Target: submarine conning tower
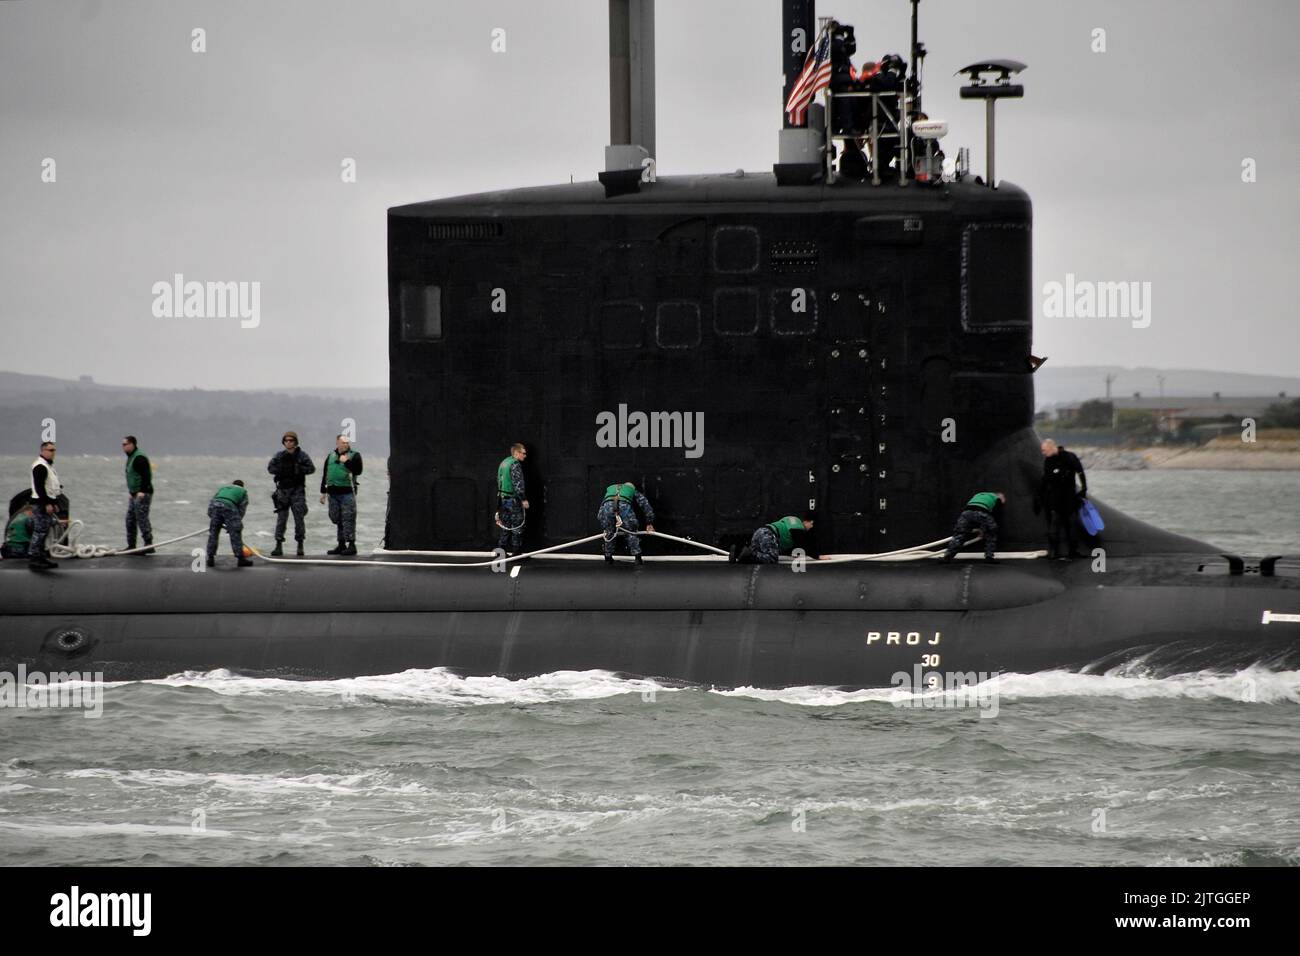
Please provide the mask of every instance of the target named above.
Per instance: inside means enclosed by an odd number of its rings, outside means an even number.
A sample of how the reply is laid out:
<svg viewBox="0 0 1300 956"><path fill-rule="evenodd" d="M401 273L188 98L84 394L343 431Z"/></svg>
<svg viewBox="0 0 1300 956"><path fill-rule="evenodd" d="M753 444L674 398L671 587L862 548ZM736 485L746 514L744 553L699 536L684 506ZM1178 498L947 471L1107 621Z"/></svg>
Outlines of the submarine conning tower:
<svg viewBox="0 0 1300 956"><path fill-rule="evenodd" d="M909 65L899 55L854 67L852 27L814 18L813 3L786 0L782 36L785 72L778 160L773 172L659 177L654 164L653 0L611 0L611 142L599 181L486 193L396 207L389 211L391 443L387 548L485 549L495 541L496 467L515 440L529 447L527 547L542 547L590 534L605 486L630 479L651 498L663 530L719 545L747 538L755 526L787 513L812 512L822 553L880 552L922 543L947 533L961 504L976 490L1003 489L1010 495L1003 531L1007 547L1037 545L1040 530L1029 505L1041 468L1032 422L1031 201L1021 189L972 175L964 154L946 175L937 164L942 123L923 118L915 3ZM1024 65L991 60L972 67L964 97L986 99L990 135L995 99L1016 95L1008 78ZM800 111L787 109L800 82L818 82L827 77Z"/></svg>

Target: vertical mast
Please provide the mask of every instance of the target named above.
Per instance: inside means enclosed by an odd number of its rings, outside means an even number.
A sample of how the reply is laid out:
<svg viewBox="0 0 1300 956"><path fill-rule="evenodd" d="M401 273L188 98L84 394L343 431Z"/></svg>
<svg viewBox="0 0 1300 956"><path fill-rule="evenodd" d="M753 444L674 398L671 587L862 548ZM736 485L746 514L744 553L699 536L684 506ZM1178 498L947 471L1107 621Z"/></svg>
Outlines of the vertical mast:
<svg viewBox="0 0 1300 956"><path fill-rule="evenodd" d="M911 16L911 39L910 60L911 74L908 84L907 92L912 96L912 112L921 113L920 65L920 61L924 54L918 39L918 10L920 0L911 0L912 7Z"/></svg>
<svg viewBox="0 0 1300 956"><path fill-rule="evenodd" d="M608 189L613 185L617 191L634 191L646 160L653 160L655 153L655 87L654 0L609 0L609 47L610 139L605 151L605 173L600 177Z"/></svg>
<svg viewBox="0 0 1300 956"><path fill-rule="evenodd" d="M781 105L783 120L783 128L790 128L791 124L788 116L784 111L795 82L801 72L808 52L816 41L815 12L815 0L782 0L782 40L784 84Z"/></svg>
<svg viewBox="0 0 1300 956"><path fill-rule="evenodd" d="M782 59L784 79L781 104L782 124L778 139L778 162L772 167L780 185L806 184L823 179L824 129L819 129L820 106L811 104L805 126L793 126L784 109L809 53L817 41L815 0L782 0Z"/></svg>

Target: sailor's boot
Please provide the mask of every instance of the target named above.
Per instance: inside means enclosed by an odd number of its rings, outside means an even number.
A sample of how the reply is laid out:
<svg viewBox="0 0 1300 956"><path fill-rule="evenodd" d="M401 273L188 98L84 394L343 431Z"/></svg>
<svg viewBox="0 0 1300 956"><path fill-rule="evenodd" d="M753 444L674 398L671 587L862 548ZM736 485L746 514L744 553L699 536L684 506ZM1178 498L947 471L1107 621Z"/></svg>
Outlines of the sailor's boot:
<svg viewBox="0 0 1300 956"><path fill-rule="evenodd" d="M338 555L342 554L346 543L339 537L337 545L334 549L329 549L326 553L329 555Z"/></svg>
<svg viewBox="0 0 1300 956"><path fill-rule="evenodd" d="M271 557L283 557L283 543L282 539L276 539L276 543L274 548L270 554Z"/></svg>
<svg viewBox="0 0 1300 956"><path fill-rule="evenodd" d="M357 550L353 541L348 541L339 553L340 555L347 556L353 556L357 554Z"/></svg>
<svg viewBox="0 0 1300 956"><path fill-rule="evenodd" d="M302 557L305 555L304 544L303 540L300 539L297 541L296 554L298 557Z"/></svg>
<svg viewBox="0 0 1300 956"><path fill-rule="evenodd" d="M155 553L156 549L152 547L152 536L144 536L144 544L146 549L141 553L145 555L150 555Z"/></svg>

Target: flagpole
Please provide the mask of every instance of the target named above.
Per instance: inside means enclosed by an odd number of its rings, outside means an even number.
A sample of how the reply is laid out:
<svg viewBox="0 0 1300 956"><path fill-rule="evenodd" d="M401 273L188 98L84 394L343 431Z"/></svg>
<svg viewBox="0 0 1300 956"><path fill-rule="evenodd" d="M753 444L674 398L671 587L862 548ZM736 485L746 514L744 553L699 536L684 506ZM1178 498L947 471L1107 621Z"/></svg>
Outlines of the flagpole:
<svg viewBox="0 0 1300 956"><path fill-rule="evenodd" d="M824 104L825 138L824 156L825 168L824 182L828 184L832 181L833 173L833 142L832 131L833 127L831 112L833 108L831 86L828 82L823 91ZM832 17L818 17L819 27L817 38L818 46L823 36L828 34L830 23L834 21ZM831 49L828 45L827 54L828 62L832 62L831 57ZM827 36L828 44L832 41Z"/></svg>

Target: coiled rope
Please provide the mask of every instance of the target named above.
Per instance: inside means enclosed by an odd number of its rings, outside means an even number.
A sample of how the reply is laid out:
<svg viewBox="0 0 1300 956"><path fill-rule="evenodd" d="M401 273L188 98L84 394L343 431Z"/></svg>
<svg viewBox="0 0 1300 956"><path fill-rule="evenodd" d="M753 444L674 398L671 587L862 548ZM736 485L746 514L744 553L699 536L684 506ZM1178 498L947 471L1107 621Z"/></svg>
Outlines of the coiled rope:
<svg viewBox="0 0 1300 956"><path fill-rule="evenodd" d="M51 529L46 548L51 557L89 559L138 554L150 549L155 549L208 533L206 528L181 536L131 549L118 549L107 546L79 542L84 529L83 521L74 518L55 538L55 531Z"/></svg>

